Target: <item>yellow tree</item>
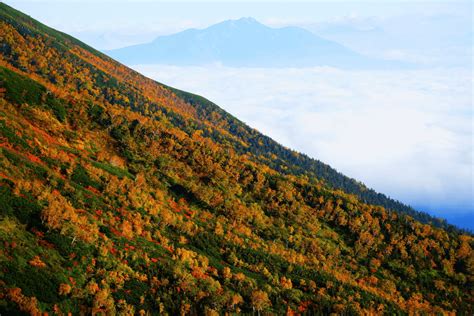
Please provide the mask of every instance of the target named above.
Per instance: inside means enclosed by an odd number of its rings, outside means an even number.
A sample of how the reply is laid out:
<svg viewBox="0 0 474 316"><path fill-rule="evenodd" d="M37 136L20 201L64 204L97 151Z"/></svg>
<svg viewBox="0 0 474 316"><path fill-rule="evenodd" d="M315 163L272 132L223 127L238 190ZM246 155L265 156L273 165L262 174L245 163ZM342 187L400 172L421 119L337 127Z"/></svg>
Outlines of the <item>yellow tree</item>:
<svg viewBox="0 0 474 316"><path fill-rule="evenodd" d="M260 290L256 290L252 292L251 299L251 303L254 310L257 310L258 315L260 315L260 311L267 308L271 306L271 302L268 297L268 294L265 292Z"/></svg>

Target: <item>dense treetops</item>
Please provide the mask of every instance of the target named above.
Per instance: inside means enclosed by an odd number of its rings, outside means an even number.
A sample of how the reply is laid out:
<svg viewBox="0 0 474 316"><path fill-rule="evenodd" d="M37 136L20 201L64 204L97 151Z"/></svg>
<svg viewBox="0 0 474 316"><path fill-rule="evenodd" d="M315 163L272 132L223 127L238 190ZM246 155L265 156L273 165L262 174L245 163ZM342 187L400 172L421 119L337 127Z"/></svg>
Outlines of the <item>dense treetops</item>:
<svg viewBox="0 0 474 316"><path fill-rule="evenodd" d="M67 35L49 28L0 3L0 243L0 313L59 314L212 314L229 312L341 314L473 313L474 238L455 229L439 228L419 222L404 213L404 207L374 192L355 182L338 174L327 166L284 148L241 123L206 100L159 84L117 63Z"/></svg>

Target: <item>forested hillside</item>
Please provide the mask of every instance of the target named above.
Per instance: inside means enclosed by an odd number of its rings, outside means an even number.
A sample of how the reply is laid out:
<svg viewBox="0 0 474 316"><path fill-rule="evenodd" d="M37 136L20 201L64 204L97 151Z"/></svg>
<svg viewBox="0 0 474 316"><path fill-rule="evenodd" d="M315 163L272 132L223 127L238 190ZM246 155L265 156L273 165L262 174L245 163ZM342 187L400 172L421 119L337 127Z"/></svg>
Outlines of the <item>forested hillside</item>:
<svg viewBox="0 0 474 316"><path fill-rule="evenodd" d="M203 98L170 88L148 79L67 35L51 29L5 5L0 3L0 243L0 313L7 315L22 312L29 314L166 314L283 313L298 314L433 314L456 313L467 316L473 313L474 238L455 229L437 228L405 215L409 208L389 199L338 173L328 166L285 148L248 127Z"/></svg>

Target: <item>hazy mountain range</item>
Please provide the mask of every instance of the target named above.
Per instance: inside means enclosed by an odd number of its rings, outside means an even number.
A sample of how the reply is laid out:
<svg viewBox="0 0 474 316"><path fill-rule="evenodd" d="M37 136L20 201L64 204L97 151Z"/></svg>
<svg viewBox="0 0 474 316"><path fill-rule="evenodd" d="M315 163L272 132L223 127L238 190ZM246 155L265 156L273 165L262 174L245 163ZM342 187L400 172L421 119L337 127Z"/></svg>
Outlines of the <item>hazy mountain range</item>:
<svg viewBox="0 0 474 316"><path fill-rule="evenodd" d="M218 63L229 66L260 67L296 67L329 66L349 68L363 68L400 66L400 64L365 57L336 42L322 38L303 28L295 27L272 28L265 25L252 18L248 17L235 20L229 20L216 24L204 29L189 29L175 34L157 37L153 42L106 51L108 55L128 65L135 64L201 65Z"/></svg>

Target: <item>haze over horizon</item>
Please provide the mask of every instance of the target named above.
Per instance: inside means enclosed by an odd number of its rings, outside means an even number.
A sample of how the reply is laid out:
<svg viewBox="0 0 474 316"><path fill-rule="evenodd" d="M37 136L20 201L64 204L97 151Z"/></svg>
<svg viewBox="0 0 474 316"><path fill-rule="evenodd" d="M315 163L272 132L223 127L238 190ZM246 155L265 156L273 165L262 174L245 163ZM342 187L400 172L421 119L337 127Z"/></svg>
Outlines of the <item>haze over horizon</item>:
<svg viewBox="0 0 474 316"><path fill-rule="evenodd" d="M212 4L215 11L209 13L209 3L190 4L194 15L180 15L179 6L169 3L123 3L112 7L106 1L93 4L97 9L89 16L74 2L47 7L40 1L6 1L43 22L69 33L102 50L149 42L161 35L169 35L191 28L204 28L220 21L250 16L271 27L298 26L326 39L339 43L360 54L371 57L419 64L422 69L388 71L368 70L347 70L331 67L282 68L276 69L261 67L231 67L215 64L204 66L149 65L127 64L138 71L163 83L203 95L239 118L285 145L331 165L340 171L365 183L376 190L417 208L448 219L463 227L474 228L472 170L472 20L468 13L473 5L466 1L451 5L443 3L417 3L395 2L358 8L357 3L349 2L340 6L327 3L303 4L300 9L280 3L271 6L267 3L242 5L236 9L230 4ZM458 222L452 216L462 216Z"/></svg>

